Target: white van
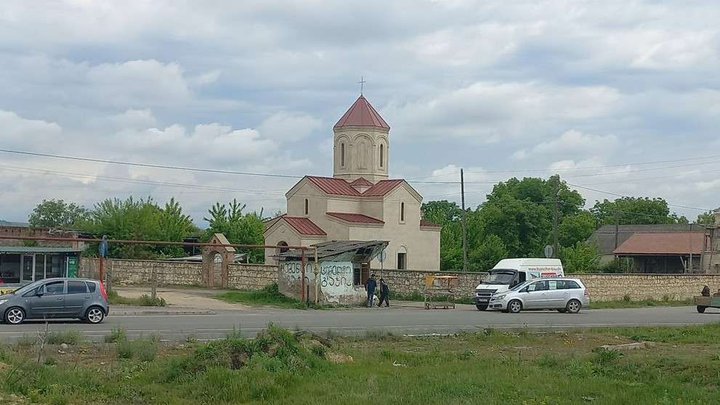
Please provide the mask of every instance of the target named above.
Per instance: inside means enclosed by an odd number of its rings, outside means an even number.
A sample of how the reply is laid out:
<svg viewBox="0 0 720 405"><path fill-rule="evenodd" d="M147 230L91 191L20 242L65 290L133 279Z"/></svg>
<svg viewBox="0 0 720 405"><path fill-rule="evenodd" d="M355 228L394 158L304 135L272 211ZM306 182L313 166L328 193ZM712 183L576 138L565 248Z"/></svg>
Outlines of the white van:
<svg viewBox="0 0 720 405"><path fill-rule="evenodd" d="M484 280L476 287L475 294L475 302L478 310L487 310L492 294L503 292L514 286L529 280L537 278L554 277L563 277L564 273L561 261L558 259L542 258L514 258L510 259L502 259L490 270Z"/></svg>

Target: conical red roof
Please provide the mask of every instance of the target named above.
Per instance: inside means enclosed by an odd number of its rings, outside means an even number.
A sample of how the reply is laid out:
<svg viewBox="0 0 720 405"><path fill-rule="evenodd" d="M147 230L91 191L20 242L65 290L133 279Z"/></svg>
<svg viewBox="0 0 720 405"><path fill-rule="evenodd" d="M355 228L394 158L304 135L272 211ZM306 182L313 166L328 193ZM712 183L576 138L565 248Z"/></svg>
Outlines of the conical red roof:
<svg viewBox="0 0 720 405"><path fill-rule="evenodd" d="M335 125L334 128L339 128L351 126L368 127L375 127L389 130L389 126L367 100L362 94L356 101Z"/></svg>

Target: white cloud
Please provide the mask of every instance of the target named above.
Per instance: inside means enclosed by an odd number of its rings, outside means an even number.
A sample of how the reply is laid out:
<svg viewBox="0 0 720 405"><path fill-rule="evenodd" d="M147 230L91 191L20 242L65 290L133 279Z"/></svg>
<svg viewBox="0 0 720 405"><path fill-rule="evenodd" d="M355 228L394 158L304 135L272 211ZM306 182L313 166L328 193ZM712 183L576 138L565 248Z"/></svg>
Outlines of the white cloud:
<svg viewBox="0 0 720 405"><path fill-rule="evenodd" d="M541 159L548 156L569 155L578 156L583 156L605 154L617 148L619 144L617 137L613 135L608 135L604 136L588 134L575 130L570 130L565 132L558 137L538 144L529 150L523 149L516 152L511 156L518 161L532 157Z"/></svg>
<svg viewBox="0 0 720 405"><path fill-rule="evenodd" d="M287 142L301 141L322 128L320 120L309 115L300 113L278 112L267 118L259 125L258 129L265 136L272 139L283 140Z"/></svg>

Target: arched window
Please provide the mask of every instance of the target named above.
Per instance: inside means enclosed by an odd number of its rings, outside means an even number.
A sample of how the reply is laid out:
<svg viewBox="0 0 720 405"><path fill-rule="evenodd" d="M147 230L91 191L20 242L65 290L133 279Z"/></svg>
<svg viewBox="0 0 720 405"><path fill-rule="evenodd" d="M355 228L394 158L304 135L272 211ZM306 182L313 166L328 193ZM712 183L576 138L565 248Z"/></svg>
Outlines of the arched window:
<svg viewBox="0 0 720 405"><path fill-rule="evenodd" d="M341 152L340 150L341 158L340 156L341 163L341 167L345 167L345 144L343 143L341 143Z"/></svg>
<svg viewBox="0 0 720 405"><path fill-rule="evenodd" d="M400 222L405 222L405 206L404 202L401 202L400 207Z"/></svg>
<svg viewBox="0 0 720 405"><path fill-rule="evenodd" d="M380 144L380 166L381 168L384 167L384 145L382 144Z"/></svg>
<svg viewBox="0 0 720 405"><path fill-rule="evenodd" d="M309 201L310 200L306 199L304 201L304 215L308 215L309 213Z"/></svg>
<svg viewBox="0 0 720 405"><path fill-rule="evenodd" d="M284 253L288 251L289 250L287 242L283 241L281 241L277 243L278 249L278 253Z"/></svg>

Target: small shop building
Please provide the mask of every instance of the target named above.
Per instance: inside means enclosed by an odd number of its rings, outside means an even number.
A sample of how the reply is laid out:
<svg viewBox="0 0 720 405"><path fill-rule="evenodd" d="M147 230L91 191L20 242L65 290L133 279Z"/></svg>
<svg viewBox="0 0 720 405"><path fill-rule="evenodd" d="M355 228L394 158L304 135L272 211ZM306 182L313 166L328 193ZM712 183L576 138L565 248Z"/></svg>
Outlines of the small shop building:
<svg viewBox="0 0 720 405"><path fill-rule="evenodd" d="M80 249L68 247L10 246L0 246L0 281L4 284L24 284L51 277L76 277L81 253Z"/></svg>

